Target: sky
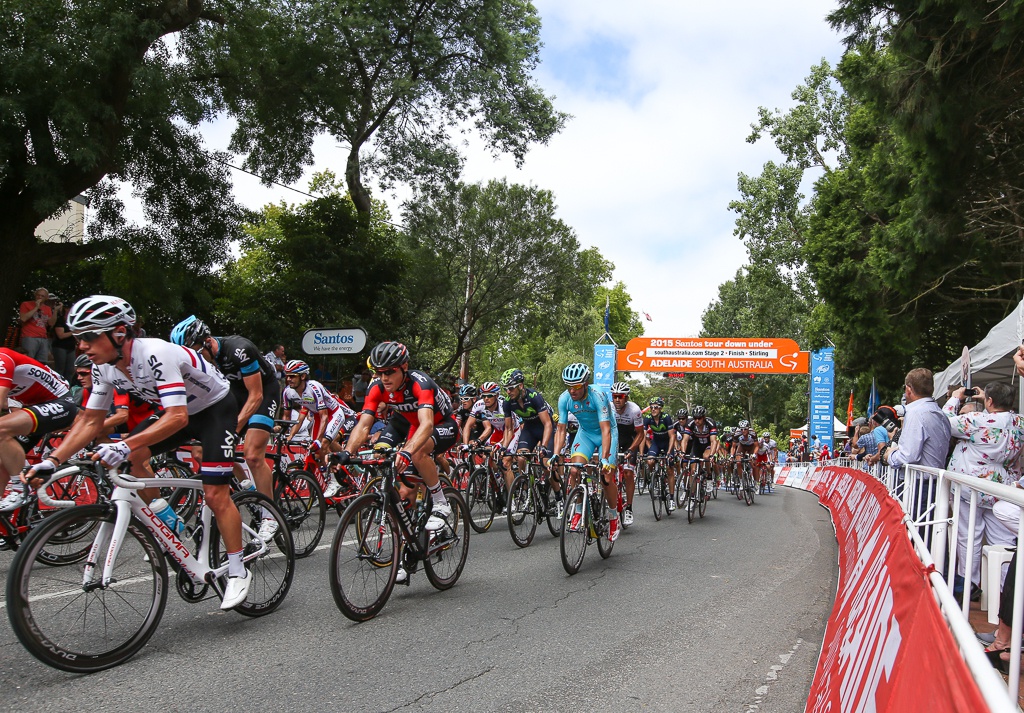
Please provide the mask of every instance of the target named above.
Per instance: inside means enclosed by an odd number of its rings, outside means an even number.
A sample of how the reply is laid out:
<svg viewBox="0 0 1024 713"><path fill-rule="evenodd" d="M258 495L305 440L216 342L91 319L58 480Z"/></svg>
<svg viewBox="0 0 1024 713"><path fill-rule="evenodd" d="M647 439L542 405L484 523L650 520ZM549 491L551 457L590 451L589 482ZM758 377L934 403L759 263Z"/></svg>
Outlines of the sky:
<svg viewBox="0 0 1024 713"><path fill-rule="evenodd" d="M793 105L790 95L823 57L835 65L842 53L841 41L824 20L835 3L810 0L724 0L714 3L672 0L533 0L543 23L541 63L534 77L560 110L573 116L548 145L533 147L519 170L510 156L495 159L479 140L469 139L463 181L472 182L501 178L551 190L559 207L558 216L574 229L583 247L596 246L615 266L613 281L623 281L649 336L686 337L699 333L702 313L717 296L719 285L733 277L746 260L745 248L733 232L735 215L727 206L738 197L737 174L759 174L764 162L780 158L771 142L745 143L759 106L783 110ZM262 186L257 179L234 172L236 197L253 209L271 202L301 202L304 197L283 188ZM325 136L315 143L316 163L294 187L306 189L311 173L328 168L343 175L345 153ZM225 119L206 126L203 132L211 148L226 148L232 124ZM388 201L397 220L406 191L379 196Z"/></svg>

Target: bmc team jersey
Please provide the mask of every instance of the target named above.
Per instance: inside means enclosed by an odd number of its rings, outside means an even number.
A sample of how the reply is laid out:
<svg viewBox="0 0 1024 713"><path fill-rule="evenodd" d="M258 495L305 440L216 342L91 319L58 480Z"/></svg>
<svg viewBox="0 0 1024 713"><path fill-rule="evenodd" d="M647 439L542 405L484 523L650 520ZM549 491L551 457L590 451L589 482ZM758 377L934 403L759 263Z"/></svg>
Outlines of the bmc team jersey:
<svg viewBox="0 0 1024 713"><path fill-rule="evenodd" d="M222 374L194 351L156 338L140 338L133 341L130 367L131 379L112 364L93 364L93 390L86 404L86 409L107 411L113 401L115 388L135 395L146 402L166 408L186 405L189 416L193 415L222 400L229 392L228 382Z"/></svg>
<svg viewBox="0 0 1024 713"><path fill-rule="evenodd" d="M39 404L54 400L68 395L70 388L66 380L48 367L25 355L6 348L0 348L0 386L9 389L9 396L26 406Z"/></svg>
<svg viewBox="0 0 1024 713"><path fill-rule="evenodd" d="M408 370L404 381L399 390L393 393L386 390L379 379L375 379L368 388L362 412L376 416L378 405L386 404L389 416L396 414L407 420L414 430L419 424L418 412L422 409L429 409L433 411L433 421L435 425L452 416L453 410L450 396L439 387L430 376L420 370Z"/></svg>

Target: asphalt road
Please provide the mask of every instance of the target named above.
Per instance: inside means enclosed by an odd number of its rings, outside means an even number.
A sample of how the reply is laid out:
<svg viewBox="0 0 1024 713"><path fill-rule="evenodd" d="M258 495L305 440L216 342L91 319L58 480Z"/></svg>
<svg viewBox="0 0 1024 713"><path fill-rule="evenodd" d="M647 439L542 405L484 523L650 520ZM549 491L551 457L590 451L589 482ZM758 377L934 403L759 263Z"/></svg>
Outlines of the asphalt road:
<svg viewBox="0 0 1024 713"><path fill-rule="evenodd" d="M172 592L159 631L139 655L118 668L83 677L56 671L36 661L17 642L4 616L0 626L0 689L5 710L222 711L244 708L259 713L282 710L383 711L802 711L836 589L837 547L828 514L811 494L783 488L748 507L724 492L709 504L706 519L688 525L682 512L656 523L646 496L636 498L637 523L623 534L607 561L591 545L579 574L569 577L560 566L558 543L542 525L529 549L515 547L501 519L486 534L472 534L469 559L461 580L449 592L435 592L421 572L396 591L379 618L356 626L338 612L328 588L326 547L337 518L331 514L321 549L297 564L293 587L280 610L256 620L220 611L215 600L187 605ZM0 574L5 575L13 555L0 552Z"/></svg>

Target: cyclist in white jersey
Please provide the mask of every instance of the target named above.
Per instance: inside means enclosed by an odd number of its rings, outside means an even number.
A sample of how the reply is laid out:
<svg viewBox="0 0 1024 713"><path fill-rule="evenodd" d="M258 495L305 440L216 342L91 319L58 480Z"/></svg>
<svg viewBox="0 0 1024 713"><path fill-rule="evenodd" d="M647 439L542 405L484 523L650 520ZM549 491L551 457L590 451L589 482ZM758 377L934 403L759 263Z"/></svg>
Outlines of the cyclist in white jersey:
<svg viewBox="0 0 1024 713"><path fill-rule="evenodd" d="M282 401L285 411L287 420L298 421L301 410L301 398L297 391L290 386L284 388L282 395ZM294 438L294 443L305 444L309 444L312 439L312 434L311 429L312 423L308 418L299 423L299 431Z"/></svg>
<svg viewBox="0 0 1024 713"><path fill-rule="evenodd" d="M221 608L230 610L245 600L253 577L242 562L243 547L241 518L230 492L238 406L222 374L194 351L155 338L134 339L135 312L130 304L117 297L98 295L79 300L67 314L68 327L93 363L93 387L82 418L78 419L60 446L21 478L34 479L45 477L99 435L117 388L164 409L158 418L144 422L124 440L99 446L94 458L113 468L126 461L136 464L174 448L191 439L198 438L204 447L200 474L204 484L204 502L215 515L227 555L229 571Z"/></svg>
<svg viewBox="0 0 1024 713"><path fill-rule="evenodd" d="M500 386L495 382L484 382L479 388L480 399L475 402L463 428L463 444L474 445L480 442L486 442L495 447L497 453L501 451L505 433L506 421L504 413L504 401L500 395ZM513 478L511 467L512 459L509 454L500 454L502 469L506 483L506 492L510 492ZM483 423L483 429L477 439L470 438L477 423ZM516 449L516 435L513 436L507 447L508 453L514 453ZM514 433L518 430L518 418L514 418Z"/></svg>
<svg viewBox="0 0 1024 713"><path fill-rule="evenodd" d="M627 382L615 382L611 388L613 414L618 432L618 441L625 454L625 460L621 463L626 492L626 499L622 516L624 528L633 524L633 514L632 509L635 487L635 470L636 456L645 438L643 415L639 405L629 399L631 388Z"/></svg>

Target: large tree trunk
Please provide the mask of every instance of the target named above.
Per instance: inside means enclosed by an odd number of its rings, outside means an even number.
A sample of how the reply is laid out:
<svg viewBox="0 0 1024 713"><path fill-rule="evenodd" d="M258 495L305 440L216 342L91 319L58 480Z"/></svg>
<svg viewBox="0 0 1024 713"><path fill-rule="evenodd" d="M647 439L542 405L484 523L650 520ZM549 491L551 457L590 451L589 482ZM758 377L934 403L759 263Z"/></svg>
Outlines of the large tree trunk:
<svg viewBox="0 0 1024 713"><path fill-rule="evenodd" d="M360 174L359 151L360 146L356 145L352 147L347 160L346 169L346 181L351 198L361 218L368 220L370 216L372 206L370 194L362 184Z"/></svg>

